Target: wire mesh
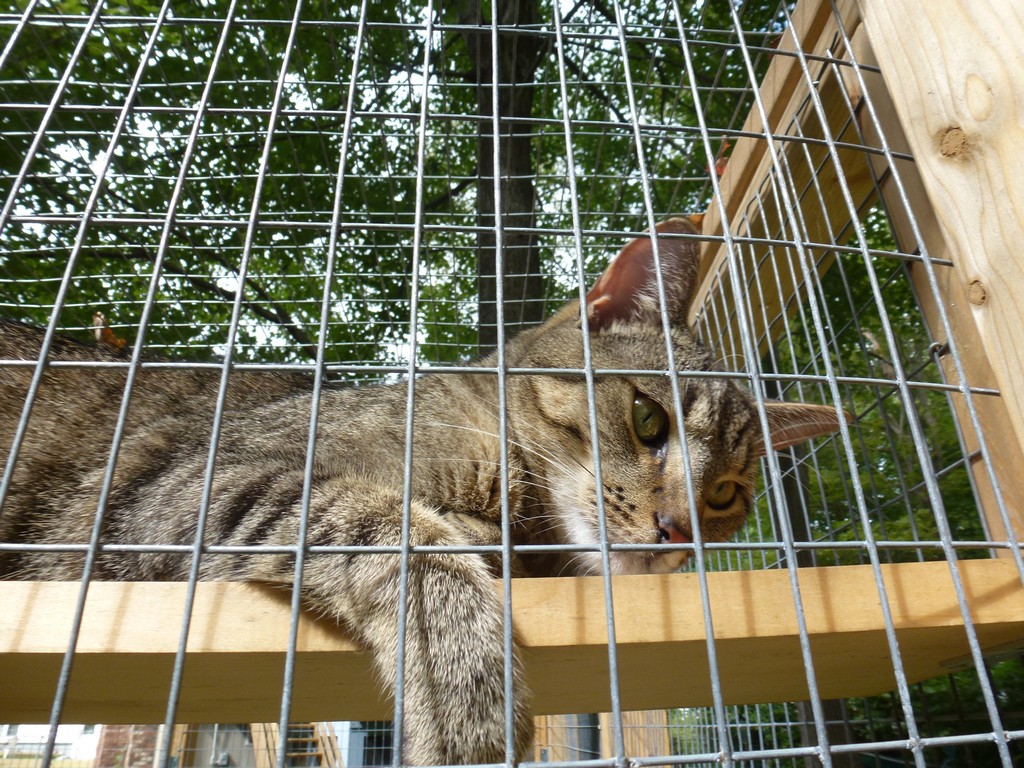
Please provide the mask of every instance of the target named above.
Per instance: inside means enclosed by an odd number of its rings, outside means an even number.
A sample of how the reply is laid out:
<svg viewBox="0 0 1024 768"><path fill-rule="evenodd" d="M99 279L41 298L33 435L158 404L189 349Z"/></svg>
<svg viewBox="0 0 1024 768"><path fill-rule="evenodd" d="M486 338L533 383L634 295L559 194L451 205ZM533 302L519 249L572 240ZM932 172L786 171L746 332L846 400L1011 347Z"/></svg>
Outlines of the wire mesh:
<svg viewBox="0 0 1024 768"><path fill-rule="evenodd" d="M963 583L961 561L996 558L1012 565L1024 581L1016 487L1005 463L988 405L1000 393L977 361L954 306L955 263L934 248L927 199L913 188L916 170L851 2L704 2L478 3L236 3L35 2L0 13L0 245L0 315L47 328L48 345L57 333L126 351L127 392L141 369L207 366L221 377L197 534L184 549L193 586L211 549L201 533L214 479L226 383L238 370L300 371L314 379L314 404L322 387L385 382L408 389L402 566L418 555L410 539L413 406L420 374L456 375L492 348L500 414L507 411L505 341L584 292L622 245L669 216L702 211L704 263L692 324L727 372L763 401L772 398L837 406L854 417L837 435L767 455L750 520L731 542L703 541L698 524L689 569L699 580L710 676L711 704L638 715L619 702L612 545L599 494L611 713L540 720L533 760L561 765L1009 766L1024 759L1024 671L1020 645L983 652ZM787 570L790 602L796 611L808 700L733 704L723 690L709 573ZM832 700L818 690L813 639L803 613L802 568L867 565L876 588L892 676L890 692ZM954 674L917 680L898 636L883 565L946 561L969 651ZM332 729L366 751L339 759L350 766L401 763L405 631L400 618L395 736L371 723ZM502 541L506 709L508 761L516 759L512 724L511 540L506 423L502 417ZM172 737L189 627L186 611L157 764L197 765L218 756L183 731ZM87 568L53 706L43 765L52 761L89 579ZM289 755L291 672L288 668L276 734L254 765L298 766ZM606 372L593 369L587 346L585 371L595 475L602 477L594 388ZM307 520L315 463L318 405L309 416L302 521ZM671 372L676 414L683 413L681 390L701 372ZM113 482L121 432L97 456ZM300 600L295 590L289 659L294 657ZM101 550L101 514L89 542L90 563ZM296 546L295 586L310 550ZM30 550L13 540L1 542L0 555ZM231 733L253 747L255 725ZM16 465L16 448L6 466L5 491Z"/></svg>

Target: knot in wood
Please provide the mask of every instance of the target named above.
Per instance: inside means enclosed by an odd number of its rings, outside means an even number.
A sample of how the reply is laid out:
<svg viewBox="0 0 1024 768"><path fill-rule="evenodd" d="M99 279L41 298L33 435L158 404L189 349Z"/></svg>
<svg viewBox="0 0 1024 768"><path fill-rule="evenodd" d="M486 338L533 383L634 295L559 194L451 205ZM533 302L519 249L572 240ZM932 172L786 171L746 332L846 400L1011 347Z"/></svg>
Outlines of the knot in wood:
<svg viewBox="0 0 1024 768"><path fill-rule="evenodd" d="M959 126L950 126L944 130L940 136L939 143L939 149L941 154L945 157L955 158L966 154L969 148L967 135Z"/></svg>
<svg viewBox="0 0 1024 768"><path fill-rule="evenodd" d="M975 305L980 305L984 304L987 298L987 294L984 284L979 280L972 280L968 286L968 298L969 302Z"/></svg>

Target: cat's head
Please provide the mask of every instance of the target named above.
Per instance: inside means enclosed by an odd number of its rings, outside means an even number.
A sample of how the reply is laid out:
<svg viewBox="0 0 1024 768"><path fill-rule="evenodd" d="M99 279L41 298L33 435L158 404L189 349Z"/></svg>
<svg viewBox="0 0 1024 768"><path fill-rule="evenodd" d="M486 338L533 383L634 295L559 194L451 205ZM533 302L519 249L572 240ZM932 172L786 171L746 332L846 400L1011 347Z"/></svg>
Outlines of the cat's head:
<svg viewBox="0 0 1024 768"><path fill-rule="evenodd" d="M718 370L714 357L690 332L685 322L696 286L700 252L694 227L687 219L670 219L655 228L675 369L686 372L678 378L686 451L681 443L671 380L664 372L670 368L654 266L652 238L644 235L625 246L588 293L586 315L593 369L623 372L594 376L602 496L610 542L650 548L610 553L613 573L669 572L683 565L689 553L662 545L692 542L696 516L704 541L725 541L741 527L752 506L759 461L769 449L779 449L839 429L835 407L766 401L770 439L766 442L754 398L733 379L700 375ZM510 377L513 425L546 492L544 512L564 543L595 546L601 538L586 382L583 374L568 374ZM585 366L579 303L573 301L541 327L522 336L508 349L510 366L584 370ZM600 571L601 554L587 551L572 558L574 572Z"/></svg>

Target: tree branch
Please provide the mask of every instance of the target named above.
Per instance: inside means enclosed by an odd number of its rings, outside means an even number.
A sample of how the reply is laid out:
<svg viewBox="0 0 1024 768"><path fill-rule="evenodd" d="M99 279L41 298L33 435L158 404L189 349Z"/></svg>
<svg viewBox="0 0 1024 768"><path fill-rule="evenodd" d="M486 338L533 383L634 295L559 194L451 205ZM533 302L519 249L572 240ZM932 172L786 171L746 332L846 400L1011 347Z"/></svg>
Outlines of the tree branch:
<svg viewBox="0 0 1024 768"><path fill-rule="evenodd" d="M478 170L472 169L473 176L464 179L440 194L428 201L424 203L424 208L429 211L437 211L446 203L452 200L463 191L477 182L476 175Z"/></svg>
<svg viewBox="0 0 1024 768"><path fill-rule="evenodd" d="M303 327L277 302L272 299L264 287L251 278L247 278L245 285L254 291L265 304L249 300L243 296L241 300L242 306L252 313L281 327L298 345L303 354L311 359L316 360L317 345ZM216 295L227 301L235 301L236 292L225 289L212 280L192 274L185 266L165 256L163 263L163 271L183 278L195 288L206 293ZM151 255L143 248L119 248L115 246L105 246L88 250L89 255L101 255L128 261L140 260L153 262L155 257ZM233 271L230 265L225 265L220 257L215 257L216 261L226 268Z"/></svg>

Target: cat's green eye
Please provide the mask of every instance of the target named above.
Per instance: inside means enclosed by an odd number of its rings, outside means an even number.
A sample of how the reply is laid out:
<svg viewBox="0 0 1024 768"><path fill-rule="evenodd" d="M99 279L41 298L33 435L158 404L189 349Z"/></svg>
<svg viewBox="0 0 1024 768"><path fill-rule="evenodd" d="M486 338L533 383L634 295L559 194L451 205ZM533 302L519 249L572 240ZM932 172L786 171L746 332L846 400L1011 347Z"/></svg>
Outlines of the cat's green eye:
<svg viewBox="0 0 1024 768"><path fill-rule="evenodd" d="M637 393L633 401L632 412L634 431L641 442L650 445L663 443L668 434L669 424L669 418L664 408L648 396Z"/></svg>
<svg viewBox="0 0 1024 768"><path fill-rule="evenodd" d="M718 510L725 510L732 506L735 501L738 494L738 484L734 481L727 480L716 483L705 496L705 503L712 508Z"/></svg>

